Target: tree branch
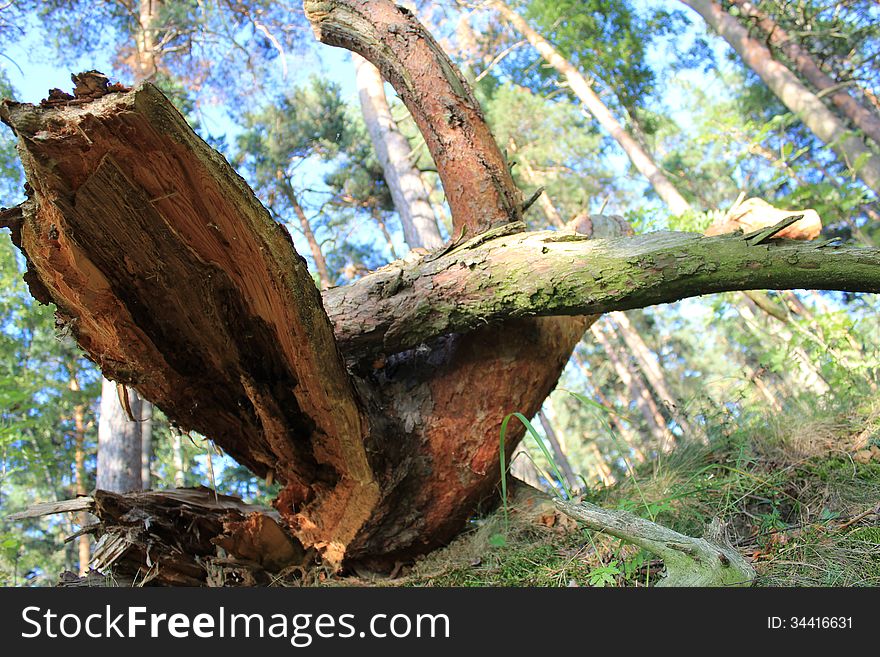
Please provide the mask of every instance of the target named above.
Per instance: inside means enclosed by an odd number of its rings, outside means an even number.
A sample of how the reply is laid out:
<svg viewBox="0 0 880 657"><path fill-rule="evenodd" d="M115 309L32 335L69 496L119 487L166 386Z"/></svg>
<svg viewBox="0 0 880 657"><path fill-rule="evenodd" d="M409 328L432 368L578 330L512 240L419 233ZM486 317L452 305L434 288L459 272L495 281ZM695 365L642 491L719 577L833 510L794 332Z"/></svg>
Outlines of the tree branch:
<svg viewBox="0 0 880 657"><path fill-rule="evenodd" d="M663 558L666 568L665 577L656 585L663 587L687 586L692 587L721 586L750 586L756 577L755 569L727 541L720 522L715 520L711 523L704 538L695 538L681 534L668 528L625 511L611 511L586 502L577 503L555 500L557 509L595 530L604 532L639 546Z"/></svg>
<svg viewBox="0 0 880 657"><path fill-rule="evenodd" d="M772 240L755 244L754 235L731 234L709 237L683 232L662 232L610 239L592 239L567 231L540 231L473 240L439 256L429 255L417 261L393 263L349 286L328 290L323 298L340 347L349 355L380 351L391 353L419 345L441 334L467 331L483 325L517 317L595 314L643 307L705 294L737 290L802 288L870 292L880 292L880 249Z"/></svg>
<svg viewBox="0 0 880 657"><path fill-rule="evenodd" d="M389 0L304 0L304 10L320 42L354 51L375 65L392 85L411 113L423 136L437 167L452 214L456 235L466 226L469 235L477 234L488 228L521 218L520 195L514 184L506 162L489 130L478 102L456 68L433 38L407 9L397 6Z"/></svg>

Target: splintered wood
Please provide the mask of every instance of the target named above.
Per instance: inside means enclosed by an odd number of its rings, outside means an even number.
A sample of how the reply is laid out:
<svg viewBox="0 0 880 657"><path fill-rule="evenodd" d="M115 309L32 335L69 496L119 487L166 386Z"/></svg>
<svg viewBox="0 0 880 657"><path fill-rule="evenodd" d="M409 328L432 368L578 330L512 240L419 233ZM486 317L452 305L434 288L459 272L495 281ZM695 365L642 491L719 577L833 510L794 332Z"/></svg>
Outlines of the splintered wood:
<svg viewBox="0 0 880 657"><path fill-rule="evenodd" d="M239 586L265 585L284 575L307 567L314 558L314 551L308 551L280 525L281 517L268 509L243 503L240 499L223 495L203 488L121 494L99 491L91 498L80 498L65 503L68 508L75 503L98 517L99 522L85 529L98 537L90 567L99 574L113 573L111 578L102 582L130 585ZM62 586L88 585L96 580L94 572L84 580L76 578L62 578ZM30 514L62 512L69 509L56 503L53 510L33 507Z"/></svg>
<svg viewBox="0 0 880 657"><path fill-rule="evenodd" d="M156 403L179 426L208 435L229 454L257 474L286 484L283 513L314 542L346 544L370 513L376 494L362 443L368 427L339 353L317 289L285 229L275 222L223 157L202 141L163 94L148 83L128 93L116 93L101 74L91 72L73 77L77 87L71 100L56 93L44 108L7 101L0 107L0 118L14 129L29 184L27 202L2 217L29 262L26 279L35 298L58 307L57 317L106 375Z"/></svg>

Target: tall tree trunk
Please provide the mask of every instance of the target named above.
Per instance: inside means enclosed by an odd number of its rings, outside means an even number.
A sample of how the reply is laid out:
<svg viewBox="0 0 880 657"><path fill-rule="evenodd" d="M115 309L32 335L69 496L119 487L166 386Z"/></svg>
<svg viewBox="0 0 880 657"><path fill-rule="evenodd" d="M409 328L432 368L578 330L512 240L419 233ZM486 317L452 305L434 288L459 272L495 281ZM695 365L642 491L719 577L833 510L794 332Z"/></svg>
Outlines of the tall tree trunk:
<svg viewBox="0 0 880 657"><path fill-rule="evenodd" d="M442 246L443 241L438 228L437 221L418 171L414 166L410 145L398 128L392 117L385 93L383 79L377 67L354 52L352 56L356 69L356 79L363 116L401 222L405 239L410 248L422 247L430 250Z"/></svg>
<svg viewBox="0 0 880 657"><path fill-rule="evenodd" d="M133 72L137 81L142 81L158 72L158 55L156 45L156 30L155 26L157 15L163 3L163 0L139 0L138 7L138 26L135 34L136 48L136 66Z"/></svg>
<svg viewBox="0 0 880 657"><path fill-rule="evenodd" d="M659 364L637 330L624 312L613 312L609 314L617 325L621 336L635 358L640 369L659 398L666 407L671 417L682 430L685 436L706 443L706 437L703 432L693 427L686 418L680 404L671 391L667 383L666 378Z"/></svg>
<svg viewBox="0 0 880 657"><path fill-rule="evenodd" d="M543 409L538 412L539 420L549 443L551 447L555 463L562 473L569 489L574 490L580 488L580 481L571 464L561 444L553 426Z"/></svg>
<svg viewBox="0 0 880 657"><path fill-rule="evenodd" d="M798 116L817 138L830 147L837 155L871 190L880 196L880 159L856 136L849 132L841 120L785 66L774 59L768 48L758 40L749 36L748 30L713 0L680 0L699 13L716 32L729 43L747 65L757 74L786 107Z"/></svg>
<svg viewBox="0 0 880 657"><path fill-rule="evenodd" d="M287 180L280 180L280 186L286 198L290 204L299 221L301 229L306 239L318 272L319 285L322 290L330 287L332 282L326 260L309 221L292 187ZM284 174L281 170L277 172L278 178L283 178Z"/></svg>
<svg viewBox="0 0 880 657"><path fill-rule="evenodd" d="M821 69L809 52L793 39L772 17L748 0L731 0L745 16L753 20L765 34L769 43L783 52L794 65L797 71L815 88L822 93L848 118L874 142L880 146L880 116L860 104L857 100Z"/></svg>
<svg viewBox="0 0 880 657"><path fill-rule="evenodd" d="M675 437L669 430L663 417L653 398L640 377L634 375L619 353L618 348L608 337L598 325L593 325L590 330L595 339L602 347L609 359L619 379L630 392L632 398L643 417L646 425L656 444L658 451L666 452L673 448L675 443Z"/></svg>
<svg viewBox="0 0 880 657"><path fill-rule="evenodd" d="M172 431L172 447L173 475L174 487L181 488L185 486L185 468L183 456L182 439L181 435L179 431Z"/></svg>
<svg viewBox="0 0 880 657"><path fill-rule="evenodd" d="M140 403L140 415L138 419L140 422L141 444L141 482L143 490L150 490L152 487L152 481L151 466L153 454L153 445L152 441L153 429L153 410L152 403L145 399L139 397Z"/></svg>
<svg viewBox="0 0 880 657"><path fill-rule="evenodd" d="M97 488L113 492L128 492L142 489L141 478L141 435L139 422L130 420L118 397L117 384L103 378L102 385L102 393L98 431ZM131 390L125 389L121 394L128 395L131 412L135 419L140 419L140 398Z"/></svg>
<svg viewBox="0 0 880 657"><path fill-rule="evenodd" d="M614 116L578 69L567 60L542 36L528 24L528 22L506 4L497 0L490 4L519 31L552 67L556 69L567 81L571 90L601 125L605 128L624 150L636 169L646 177L658 195L675 215L683 214L692 208L650 156Z"/></svg>
<svg viewBox="0 0 880 657"><path fill-rule="evenodd" d="M76 496L86 496L88 492L86 482L85 457L85 438L86 428L84 404L75 404L74 409L75 474ZM88 534L81 534L77 540L79 571L80 575L84 575L89 571L90 553L90 540ZM85 511L79 511L77 518L80 528L87 526L90 521L89 514ZM79 384L72 367L69 385L70 390L74 392L80 392Z"/></svg>

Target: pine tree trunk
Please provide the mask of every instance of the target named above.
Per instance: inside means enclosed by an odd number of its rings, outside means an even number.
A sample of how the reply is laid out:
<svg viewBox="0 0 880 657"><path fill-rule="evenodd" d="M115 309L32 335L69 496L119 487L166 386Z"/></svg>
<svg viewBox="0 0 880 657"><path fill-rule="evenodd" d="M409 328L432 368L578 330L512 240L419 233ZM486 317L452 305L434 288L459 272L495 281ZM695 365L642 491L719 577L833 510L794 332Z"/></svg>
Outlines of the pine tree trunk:
<svg viewBox="0 0 880 657"><path fill-rule="evenodd" d="M662 370L642 338L625 313L619 312L613 312L609 314L617 325L621 336L635 358L640 370L644 375L673 420L682 430L684 434L688 439L706 442L705 434L692 426L685 416L680 404L671 391Z"/></svg>
<svg viewBox="0 0 880 657"><path fill-rule="evenodd" d="M103 378L98 433L97 488L113 492L128 492L142 489L141 478L141 438L140 423L130 420L118 397L117 384ZM123 394L128 395L132 416L139 420L140 405L138 395L131 390L125 389Z"/></svg>
<svg viewBox="0 0 880 657"><path fill-rule="evenodd" d="M152 441L153 429L153 410L152 403L139 397L140 403L140 415L138 418L140 422L141 444L141 481L143 490L150 490L152 487L152 473L151 466L153 454L153 445Z"/></svg>
<svg viewBox="0 0 880 657"><path fill-rule="evenodd" d="M571 90L580 100L586 108L611 135L623 149L637 170L645 176L658 195L675 215L683 214L691 209L690 205L634 137L630 135L593 90L590 84L577 68L567 60L543 37L535 30L517 13L503 2L493 0L491 5L519 31L552 67L556 69L567 81Z"/></svg>
<svg viewBox="0 0 880 657"><path fill-rule="evenodd" d="M443 241L439 231L435 215L428 200L426 191L418 171L414 166L413 157L409 144L394 122L385 94L383 79L378 68L359 55L352 54L356 70L356 79L363 116L401 222L405 239L410 248L422 247L430 250L442 246Z"/></svg>
<svg viewBox="0 0 880 657"><path fill-rule="evenodd" d="M541 425L550 444L555 463L562 473L569 489L574 490L580 488L580 481L571 464L561 444L553 426L543 410L539 410L538 415Z"/></svg>
<svg viewBox="0 0 880 657"><path fill-rule="evenodd" d="M653 437L658 451L665 452L673 448L675 443L675 437L669 430L663 417L653 398L640 377L634 376L628 365L624 363L616 346L598 325L593 325L590 330L595 339L602 347L609 359L619 379L630 392L631 398L636 404L645 421L649 431Z"/></svg>
<svg viewBox="0 0 880 657"><path fill-rule="evenodd" d="M313 259L315 263L318 275L320 289L328 289L332 284L332 282L326 260L309 221L291 185L285 181L281 181L281 188L283 193L290 204L299 221L301 230L307 241ZM284 176L283 172L278 171L278 176Z"/></svg>
<svg viewBox="0 0 880 657"><path fill-rule="evenodd" d="M85 455L85 435L86 431L85 412L85 405L77 404L74 408L75 474L76 496L84 496L88 494L86 482ZM81 534L77 540L79 571L80 575L84 575L89 571L90 555L90 540L88 534ZM80 511L77 516L77 521L81 528L86 526L90 523L89 514L85 511ZM75 375L71 375L69 386L71 391L76 392L80 390L79 384Z"/></svg>
<svg viewBox="0 0 880 657"><path fill-rule="evenodd" d="M772 17L748 0L731 0L745 16L753 20L764 33L770 44L782 51L800 73L817 91L824 92L838 110L877 144L880 145L880 116L861 105L857 100L821 69L809 52L794 40Z"/></svg>
<svg viewBox="0 0 880 657"><path fill-rule="evenodd" d="M768 48L759 41L749 36L748 31L718 4L712 0L680 0L703 17L706 21L740 56L746 65L750 67L789 110L796 114L818 139L830 147L845 164L876 194L880 195L880 159L856 136L849 132L841 120L786 67L774 59Z"/></svg>
<svg viewBox="0 0 880 657"><path fill-rule="evenodd" d="M174 487L181 488L185 486L185 469L183 456L182 441L181 434L177 431L172 431L172 448L173 476Z"/></svg>

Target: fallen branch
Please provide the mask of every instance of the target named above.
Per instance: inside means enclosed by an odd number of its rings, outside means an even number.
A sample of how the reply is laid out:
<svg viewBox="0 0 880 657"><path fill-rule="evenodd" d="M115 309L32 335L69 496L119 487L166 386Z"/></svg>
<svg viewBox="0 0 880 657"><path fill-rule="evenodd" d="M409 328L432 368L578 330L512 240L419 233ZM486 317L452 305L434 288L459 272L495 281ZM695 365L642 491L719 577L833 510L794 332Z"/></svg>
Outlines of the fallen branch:
<svg viewBox="0 0 880 657"><path fill-rule="evenodd" d="M603 532L639 546L663 559L666 567L665 575L656 586L667 587L679 586L686 587L751 586L756 577L756 572L740 553L732 547L724 535L721 523L716 518L709 526L704 538L692 538L628 512L608 510L586 502L574 503L562 500L556 500L557 509L594 530Z"/></svg>

